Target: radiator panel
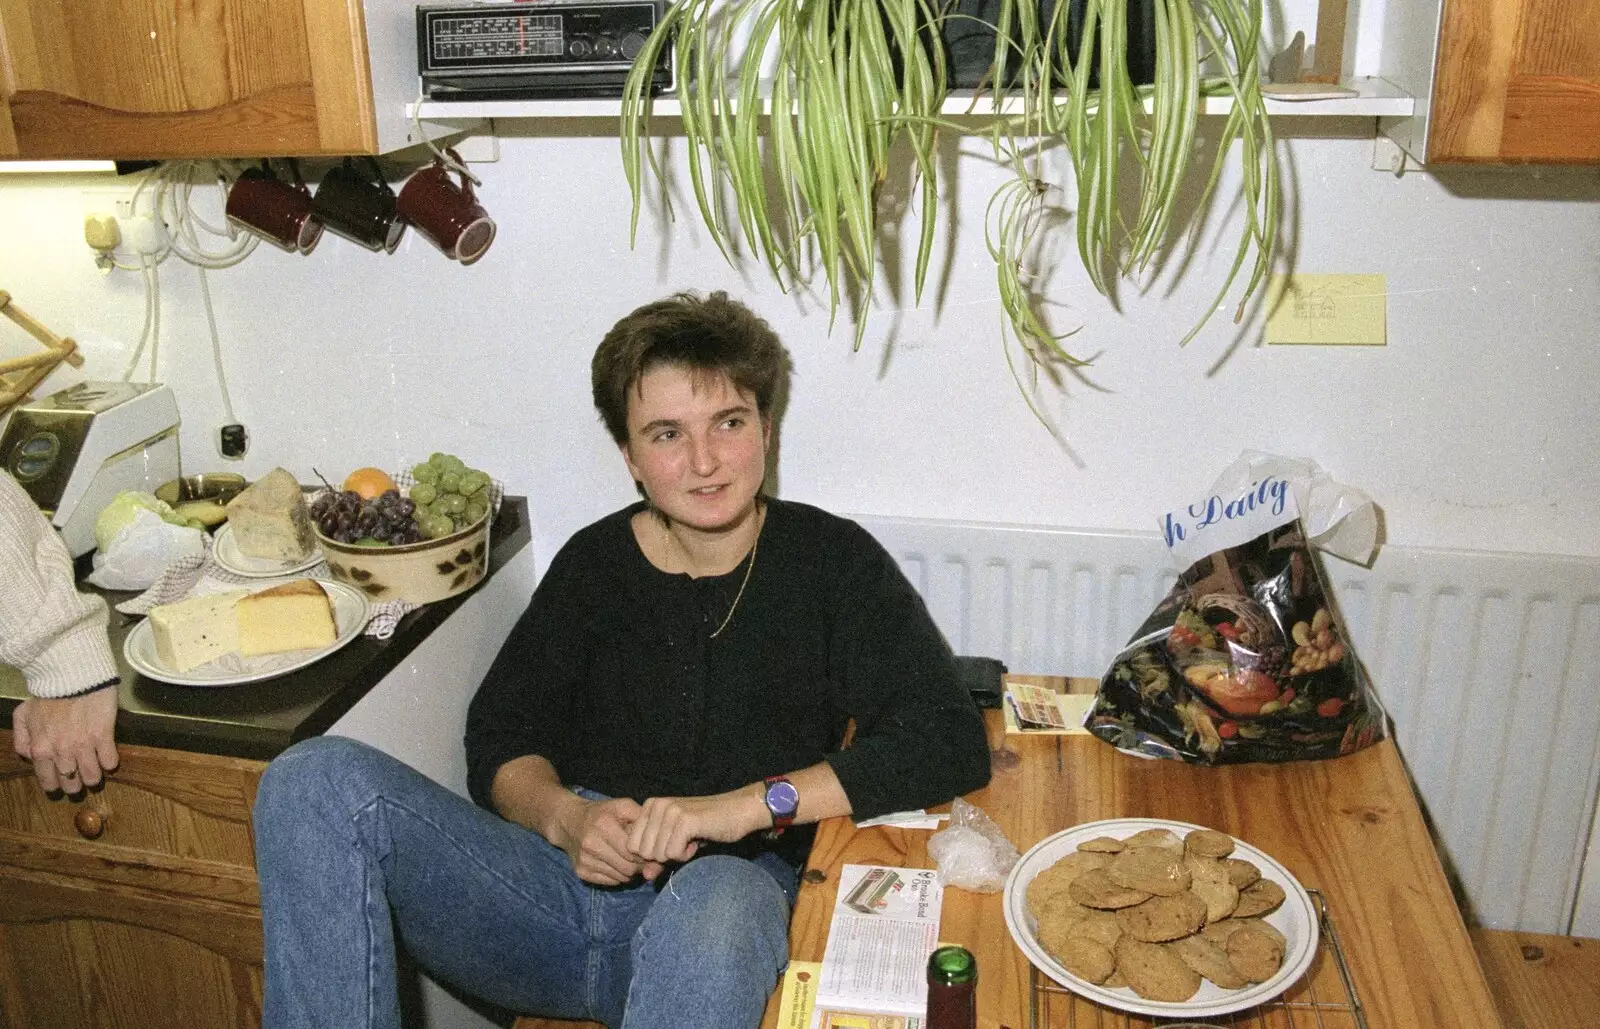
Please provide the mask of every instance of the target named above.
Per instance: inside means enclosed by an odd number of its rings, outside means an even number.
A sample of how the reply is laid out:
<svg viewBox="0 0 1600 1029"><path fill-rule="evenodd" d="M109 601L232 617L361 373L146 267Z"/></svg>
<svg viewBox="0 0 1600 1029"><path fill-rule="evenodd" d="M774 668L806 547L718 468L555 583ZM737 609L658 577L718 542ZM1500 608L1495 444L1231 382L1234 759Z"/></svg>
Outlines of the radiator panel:
<svg viewBox="0 0 1600 1029"><path fill-rule="evenodd" d="M1384 547L1370 570L1324 557L1323 569L1349 635L1393 722L1397 742L1471 918L1488 927L1545 933L1569 933L1600 782L1600 559ZM1012 671L1098 677L1171 585L1177 574L1158 535L861 516L857 518L896 557L956 652L1000 658Z"/></svg>

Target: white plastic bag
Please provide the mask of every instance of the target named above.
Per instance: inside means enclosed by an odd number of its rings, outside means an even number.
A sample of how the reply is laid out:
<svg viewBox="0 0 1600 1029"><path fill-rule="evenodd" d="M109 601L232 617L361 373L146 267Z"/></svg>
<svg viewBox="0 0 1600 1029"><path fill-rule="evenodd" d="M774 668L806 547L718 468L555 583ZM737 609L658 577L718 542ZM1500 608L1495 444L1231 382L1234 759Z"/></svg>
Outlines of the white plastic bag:
<svg viewBox="0 0 1600 1029"><path fill-rule="evenodd" d="M181 558L198 556L204 552L203 531L169 523L154 511L141 508L134 512L133 517L115 533L107 547L97 550L93 558L94 570L86 577L89 582L102 588L117 590L143 590L154 584L169 564Z"/></svg>
<svg viewBox="0 0 1600 1029"><path fill-rule="evenodd" d="M1009 872L1021 856L997 824L979 807L957 798L953 803L948 827L929 838L928 850L946 884L981 893L993 893L1002 891Z"/></svg>

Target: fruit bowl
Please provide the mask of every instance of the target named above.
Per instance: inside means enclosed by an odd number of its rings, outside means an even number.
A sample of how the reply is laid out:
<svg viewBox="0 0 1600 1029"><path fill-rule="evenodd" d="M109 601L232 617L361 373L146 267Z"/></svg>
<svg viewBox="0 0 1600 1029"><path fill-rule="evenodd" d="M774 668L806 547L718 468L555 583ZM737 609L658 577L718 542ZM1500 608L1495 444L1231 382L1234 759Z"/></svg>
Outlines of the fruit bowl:
<svg viewBox="0 0 1600 1029"><path fill-rule="evenodd" d="M374 604L397 600L420 604L441 600L466 591L483 579L487 566L491 512L478 521L451 534L404 545L379 547L341 543L316 532L318 542L334 577L362 591Z"/></svg>

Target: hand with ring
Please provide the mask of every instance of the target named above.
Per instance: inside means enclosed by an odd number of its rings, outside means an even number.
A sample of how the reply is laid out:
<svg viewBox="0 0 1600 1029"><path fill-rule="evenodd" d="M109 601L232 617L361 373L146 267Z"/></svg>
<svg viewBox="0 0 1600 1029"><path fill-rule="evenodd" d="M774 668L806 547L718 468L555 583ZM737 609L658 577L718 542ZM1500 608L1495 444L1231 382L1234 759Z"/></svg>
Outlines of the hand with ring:
<svg viewBox="0 0 1600 1029"><path fill-rule="evenodd" d="M31 762L40 786L46 793L60 792L75 796L100 784L104 775L116 768L119 760L114 740L114 727L117 710L117 690L108 688L75 697L56 699L28 698L13 711L13 745L18 755Z"/></svg>

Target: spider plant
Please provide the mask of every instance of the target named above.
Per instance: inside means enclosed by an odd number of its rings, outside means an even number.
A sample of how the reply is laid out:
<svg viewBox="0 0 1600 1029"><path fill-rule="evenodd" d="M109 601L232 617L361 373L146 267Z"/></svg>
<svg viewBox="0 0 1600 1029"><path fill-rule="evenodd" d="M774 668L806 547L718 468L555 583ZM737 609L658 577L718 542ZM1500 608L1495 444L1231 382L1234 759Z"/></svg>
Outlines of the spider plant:
<svg viewBox="0 0 1600 1029"><path fill-rule="evenodd" d="M785 288L804 279L808 244L827 282L831 318L846 293L863 306L870 295L879 253L878 198L890 171L890 152L901 139L908 145L921 188L921 225L915 275L916 296L920 299L937 228L936 119L946 95L943 49L926 45L940 18L930 0L687 0L670 9L637 58L625 88L621 119L623 161L633 200L632 232L636 235L646 166L661 177L650 145L652 107L649 72L670 38L677 60L681 122L691 187L702 221L725 256L734 260L741 236ZM760 67L770 45L776 50L777 74L764 81ZM738 234L725 213L730 205L737 216ZM866 320L858 316L856 340L859 344Z"/></svg>
<svg viewBox="0 0 1600 1029"><path fill-rule="evenodd" d="M904 142L920 187L920 228L914 283L920 301L937 229L938 193L934 153L940 130L972 131L941 116L947 93L943 49L938 43L948 0L680 0L648 40L625 87L621 120L622 156L633 202L632 234L636 234L647 169L662 182L652 138L651 70L666 45L675 48L680 115L691 190L709 236L731 262L750 248L786 289L819 267L827 283L831 318L846 295L857 305L856 346L860 343L882 243L878 204L893 148ZM1040 0L1001 0L989 93L995 154L1016 169L1016 181L1002 186L988 207L986 241L995 262L1004 324L1035 361L1077 363L1036 312L1035 277L1022 267L1037 234L1058 221L1039 216L1050 187L1042 157L1055 143L1065 148L1075 175L1077 247L1094 287L1110 296L1115 279L1148 273L1171 244L1204 96L1221 93L1233 101L1201 200L1202 209L1236 149L1247 223L1216 299L1182 341L1192 340L1255 254L1236 320L1269 271L1281 199L1271 130L1259 86L1261 0L1153 0L1156 60L1151 84L1133 84L1126 62L1127 0L1059 0L1042 15ZM1118 206L1124 179L1137 182L1137 209ZM761 62L771 49L777 71L764 79Z"/></svg>

